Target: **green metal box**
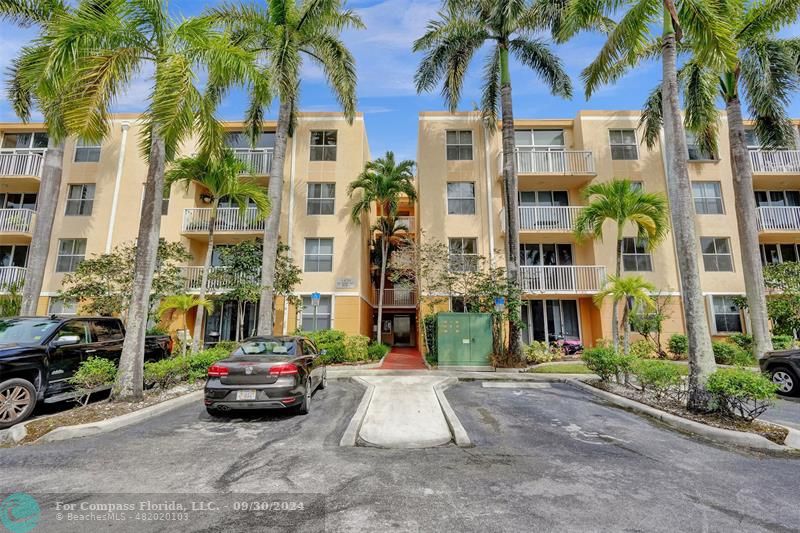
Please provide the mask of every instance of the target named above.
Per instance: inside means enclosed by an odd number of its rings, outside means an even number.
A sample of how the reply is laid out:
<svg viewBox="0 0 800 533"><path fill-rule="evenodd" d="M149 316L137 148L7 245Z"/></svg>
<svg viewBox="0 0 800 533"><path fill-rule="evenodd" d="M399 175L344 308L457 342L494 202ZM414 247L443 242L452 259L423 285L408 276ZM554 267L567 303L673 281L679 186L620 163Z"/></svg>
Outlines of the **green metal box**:
<svg viewBox="0 0 800 533"><path fill-rule="evenodd" d="M440 368L459 368L475 370L493 370L491 362L492 346L492 319L489 313L439 313L437 317L437 340L438 364Z"/></svg>

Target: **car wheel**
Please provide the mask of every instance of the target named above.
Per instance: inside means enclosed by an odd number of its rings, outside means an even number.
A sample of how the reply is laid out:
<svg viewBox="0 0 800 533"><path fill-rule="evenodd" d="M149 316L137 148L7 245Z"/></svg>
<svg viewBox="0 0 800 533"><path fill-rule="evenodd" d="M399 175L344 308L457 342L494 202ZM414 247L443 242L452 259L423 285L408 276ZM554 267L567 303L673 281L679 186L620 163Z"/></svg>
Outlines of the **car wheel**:
<svg viewBox="0 0 800 533"><path fill-rule="evenodd" d="M797 396L800 391L800 384L797 377L793 371L787 367L777 367L770 370L772 382L777 385L779 393L789 396Z"/></svg>
<svg viewBox="0 0 800 533"><path fill-rule="evenodd" d="M310 412L312 397L312 383L310 378L306 381L305 392L302 403L300 404L298 412L302 415L306 415Z"/></svg>
<svg viewBox="0 0 800 533"><path fill-rule="evenodd" d="M327 372L325 371L323 371L323 375L322 380L321 380L319 385L319 389L325 389L327 386Z"/></svg>
<svg viewBox="0 0 800 533"><path fill-rule="evenodd" d="M36 403L36 390L32 383L24 379L14 378L0 383L0 429L8 428L27 419L34 410Z"/></svg>

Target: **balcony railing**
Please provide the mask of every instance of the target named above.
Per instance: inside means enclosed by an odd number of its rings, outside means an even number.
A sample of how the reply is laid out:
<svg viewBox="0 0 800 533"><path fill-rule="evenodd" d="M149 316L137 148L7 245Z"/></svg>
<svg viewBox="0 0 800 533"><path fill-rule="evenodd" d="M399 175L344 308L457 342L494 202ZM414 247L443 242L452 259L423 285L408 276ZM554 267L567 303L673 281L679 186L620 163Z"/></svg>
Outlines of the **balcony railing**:
<svg viewBox="0 0 800 533"><path fill-rule="evenodd" d="M0 209L0 233L30 233L32 228L35 217L35 211L30 209Z"/></svg>
<svg viewBox="0 0 800 533"><path fill-rule="evenodd" d="M0 149L0 176L40 177L42 170L45 150L39 150L35 151L27 149Z"/></svg>
<svg viewBox="0 0 800 533"><path fill-rule="evenodd" d="M520 229L524 231L542 231L571 232L574 228L576 217L582 208L570 206L523 206L519 208L519 219Z"/></svg>
<svg viewBox="0 0 800 533"><path fill-rule="evenodd" d="M520 283L522 291L526 293L554 293L577 294L590 294L598 292L605 282L606 276L605 266L524 266L520 267Z"/></svg>
<svg viewBox="0 0 800 533"><path fill-rule="evenodd" d="M211 292L229 289L231 286L231 275L227 273L226 267L210 266L206 289ZM185 266L180 267L185 281L185 289L190 292L198 292L202 284L203 266ZM252 279L253 283L260 283L260 279Z"/></svg>
<svg viewBox="0 0 800 533"><path fill-rule="evenodd" d="M20 293L21 291L25 276L26 268L24 267L10 266L0 267L0 292L9 292L10 286L15 286Z"/></svg>
<svg viewBox="0 0 800 533"><path fill-rule="evenodd" d="M266 175L270 173L271 169L274 151L272 148L265 148L247 149L237 148L232 150L236 157L247 165L253 174L260 175Z"/></svg>
<svg viewBox="0 0 800 533"><path fill-rule="evenodd" d="M766 173L770 174L777 173L781 173L800 174L800 150L751 150L749 151L752 168L754 173Z"/></svg>
<svg viewBox="0 0 800 533"><path fill-rule="evenodd" d="M757 208L757 218L759 231L800 231L800 207L779 207L766 206Z"/></svg>
<svg viewBox="0 0 800 533"><path fill-rule="evenodd" d="M416 293L415 289L408 289L391 288L383 290L383 303L384 307L416 307L417 301ZM378 289L375 290L374 299L375 305L377 305L379 301L378 295L379 291Z"/></svg>
<svg viewBox="0 0 800 533"><path fill-rule="evenodd" d="M596 173L592 152L583 150L543 150L517 149L516 155L517 174L546 174L569 175L592 175ZM498 156L498 172L502 175L503 167L503 153Z"/></svg>
<svg viewBox="0 0 800 533"><path fill-rule="evenodd" d="M244 233L263 231L265 226L264 218L259 218L258 208L247 208L243 212L238 208L218 208L214 228L214 232L229 233L245 232ZM185 208L184 213L182 231L188 233L208 233L212 208Z"/></svg>

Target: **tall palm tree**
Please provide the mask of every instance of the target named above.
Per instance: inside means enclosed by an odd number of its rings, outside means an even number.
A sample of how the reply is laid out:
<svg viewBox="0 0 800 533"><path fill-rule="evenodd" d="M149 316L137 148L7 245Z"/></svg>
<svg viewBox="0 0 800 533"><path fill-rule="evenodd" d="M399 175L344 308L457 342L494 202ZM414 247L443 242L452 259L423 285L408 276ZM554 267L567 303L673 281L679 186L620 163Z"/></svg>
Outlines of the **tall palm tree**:
<svg viewBox="0 0 800 533"><path fill-rule="evenodd" d="M776 37L776 31L796 21L800 10L800 1L771 0L757 3L746 3L727 0L719 3L720 8L733 27L733 37L737 52L735 62L715 65L702 63L698 53L685 63L678 74L686 108L685 126L696 133L702 148L709 153L717 154L718 99L722 101L726 109L736 213L753 215L736 217L740 244L754 355L759 358L772 349L766 301L764 278L760 254L751 162L746 140L741 101L743 97L755 122L755 132L762 146L768 149L794 148L796 144L793 127L785 110L800 84L800 39L781 39ZM659 98L657 90L644 114L645 131L652 133L646 140L650 145L655 144L662 120L660 110L651 104ZM698 48L704 43L691 43Z"/></svg>
<svg viewBox="0 0 800 533"><path fill-rule="evenodd" d="M570 0L561 21L559 37L565 39L583 29L597 25L599 20L621 13L621 19L608 33L606 41L595 59L582 73L587 99L603 84L615 82L631 69L643 61L658 58L662 60L661 101L664 125L667 183L689 348L689 392L688 405L690 409L705 410L710 407L710 398L705 389L706 380L716 368L714 360L699 274L699 251L695 225L695 214L688 171L688 150L679 102L677 76L677 49L685 32L688 41L707 43L700 60L715 65L730 62L734 54L730 27L714 3L693 0ZM653 41L651 28L662 26L661 36Z"/></svg>
<svg viewBox="0 0 800 533"><path fill-rule="evenodd" d="M128 314L127 330L113 394L115 399L126 400L141 398L144 349L148 305L156 259L159 233L166 161L172 159L180 143L192 133L198 133L202 145L212 152L223 145L223 129L214 116L215 108L229 86L249 83L259 87L262 78L254 66L253 54L236 46L228 33L216 31L210 21L198 18L175 20L169 16L165 0L81 0L73 10L55 20L38 44L46 50L42 68L46 73L56 65L66 65L71 69L70 82L63 90L64 121L67 129L81 136L97 138L96 131L108 132L110 111L116 96L128 88L132 79L144 70L153 70L147 109L141 119L147 131L140 146L148 162L137 242L133 293ZM204 91L197 81L197 71L206 71L208 80Z"/></svg>
<svg viewBox="0 0 800 533"><path fill-rule="evenodd" d="M615 179L609 182L592 184L585 188L583 193L589 204L581 210L576 220L574 233L579 240L589 236L602 241L604 232L603 227L606 221L613 221L616 225L616 246L615 277L620 279L623 248L623 234L626 227L631 226L636 229L638 239L646 243L647 249L652 250L665 239L669 229L668 203L665 197L659 193L648 193L639 188L633 188L631 181ZM612 340L616 350L619 346L619 330L617 326L617 306L612 307Z"/></svg>
<svg viewBox="0 0 800 533"><path fill-rule="evenodd" d="M261 67L265 84L252 86L246 120L251 138L255 139L260 132L265 108L277 97L279 105L274 152L268 188L272 209L265 224L262 266L262 295L259 305L258 335L272 334L274 318L274 281L282 206L284 167L288 137L293 135L297 100L301 83L300 72L304 60L309 60L321 68L350 125L356 114L356 72L354 59L340 37L341 32L348 28L364 29L362 21L355 13L345 7L344 0L266 0L262 7L232 3L212 8L208 12L208 18L231 30L238 44L255 53Z"/></svg>
<svg viewBox="0 0 800 533"><path fill-rule="evenodd" d="M400 200L404 197L415 203L417 196L413 181L414 161L408 160L396 162L394 152L388 151L384 157L366 163L364 170L348 187L348 195L352 198L356 192L360 192L360 196L355 202L351 211L352 222L360 224L364 215L371 213L374 203L380 217L373 231L380 231L381 261L381 268L378 300L377 341L380 342L381 334L386 267L388 260L390 245L398 230L404 229L398 226L395 218Z"/></svg>
<svg viewBox="0 0 800 533"><path fill-rule="evenodd" d="M641 276L618 276L611 275L603 289L594 295L593 299L596 305L601 306L606 297L611 297L615 314L620 302L623 302L623 313L619 325L614 324L614 329L622 328L624 332L623 351L627 356L630 348L630 310L634 308L655 309L655 302L651 294L656 290L655 285L646 280Z"/></svg>
<svg viewBox="0 0 800 533"><path fill-rule="evenodd" d="M159 306L157 314L160 320L164 317L177 314L181 317L183 329L182 350L181 355L185 357L187 349L187 338L189 333L187 319L189 311L196 307L199 315L202 309L210 313L214 310L213 302L203 297L197 295L183 294L177 294L168 296L162 300ZM193 337L193 341L199 334L196 329Z"/></svg>
<svg viewBox="0 0 800 533"><path fill-rule="evenodd" d="M237 158L231 150L226 149L217 157L202 154L198 156L177 159L165 175L165 187L168 188L177 183L185 185L187 192L191 184L195 184L204 190L206 195L210 198L210 215L208 219L208 243L201 280L199 296L201 300L205 299L207 291L208 277L212 262L214 243L214 234L220 200L226 198L238 206L240 215L244 215L251 204L256 210L256 220L263 220L270 211L270 202L265 189L252 179L241 176L250 172L248 165ZM192 352L198 350L198 341L203 325L203 308L199 306L195 320Z"/></svg>
<svg viewBox="0 0 800 533"><path fill-rule="evenodd" d="M419 93L433 91L441 81L443 98L450 111L454 112L458 107L468 66L472 59L484 45L488 45L488 53L483 70L481 112L491 132L496 128L498 108L501 112L502 124L504 195L507 235L506 242L506 271L511 283L518 284L519 263L518 189L515 154L514 126L510 64L511 56L538 75L554 95L571 98L572 86L560 60L542 39L532 37L532 34L546 27L546 22L541 19L531 2L523 0L450 0L439 14L439 18L429 22L427 32L414 42L413 51L425 53L415 75L416 88ZM522 358L520 321L517 317L509 322L509 354L518 360Z"/></svg>

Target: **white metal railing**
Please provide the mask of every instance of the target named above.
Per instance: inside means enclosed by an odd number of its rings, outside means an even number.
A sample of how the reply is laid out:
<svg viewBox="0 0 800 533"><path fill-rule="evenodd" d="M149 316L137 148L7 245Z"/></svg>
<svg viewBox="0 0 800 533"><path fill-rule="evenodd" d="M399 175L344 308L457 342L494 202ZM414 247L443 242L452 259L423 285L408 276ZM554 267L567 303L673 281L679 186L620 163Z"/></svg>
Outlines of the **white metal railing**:
<svg viewBox="0 0 800 533"><path fill-rule="evenodd" d="M559 149L537 150L523 148L515 150L517 174L547 174L570 175L588 175L595 174L595 166L592 152L584 150L567 150ZM502 175L503 167L503 154L498 155L498 173Z"/></svg>
<svg viewBox="0 0 800 533"><path fill-rule="evenodd" d="M214 228L215 232L249 232L264 231L265 223L263 218L259 219L258 208L248 208L243 212L238 208L218 208ZM212 208L185 208L182 227L182 232L208 232Z"/></svg>
<svg viewBox="0 0 800 533"><path fill-rule="evenodd" d="M546 231L573 231L576 218L582 208L575 206L521 206L519 209L519 224L521 230Z"/></svg>
<svg viewBox="0 0 800 533"><path fill-rule="evenodd" d="M764 206L757 208L757 219L759 231L776 230L791 230L795 231L800 230L800 207L780 207Z"/></svg>
<svg viewBox="0 0 800 533"><path fill-rule="evenodd" d="M229 283L231 276L226 273L226 267L212 266L209 271L206 288L210 292L228 289L231 284ZM198 292L202 284L203 266L184 266L180 267L184 280L185 289L190 292ZM254 279L254 283L260 283L260 279Z"/></svg>
<svg viewBox="0 0 800 533"><path fill-rule="evenodd" d="M753 172L760 173L783 173L800 174L800 150L750 150L749 153Z"/></svg>
<svg viewBox="0 0 800 533"><path fill-rule="evenodd" d="M5 176L35 176L40 177L42 172L45 150L17 149L0 149L0 175Z"/></svg>
<svg viewBox="0 0 800 533"><path fill-rule="evenodd" d="M413 233L415 230L415 221L414 217L397 217L396 221L396 225L405 227L408 232Z"/></svg>
<svg viewBox="0 0 800 533"><path fill-rule="evenodd" d="M412 289L388 288L383 290L383 303L384 307L415 307L417 303L416 290ZM374 294L374 300L376 306L379 301L378 295L380 290L375 289Z"/></svg>
<svg viewBox="0 0 800 533"><path fill-rule="evenodd" d="M32 228L35 217L35 211L31 209L24 208L20 209L0 209L0 233L30 233Z"/></svg>
<svg viewBox="0 0 800 533"><path fill-rule="evenodd" d="M18 291L21 292L26 272L26 267L8 266L0 267L0 292L8 292L10 286L16 286Z"/></svg>
<svg viewBox="0 0 800 533"><path fill-rule="evenodd" d="M549 266L520 266L520 285L523 292L528 293L566 293L587 294L599 292L606 280L606 266L589 265L585 266Z"/></svg>
<svg viewBox="0 0 800 533"><path fill-rule="evenodd" d="M274 149L270 148L257 148L253 149L241 148L231 149L237 158L246 164L255 175L266 175L270 173L273 159Z"/></svg>

